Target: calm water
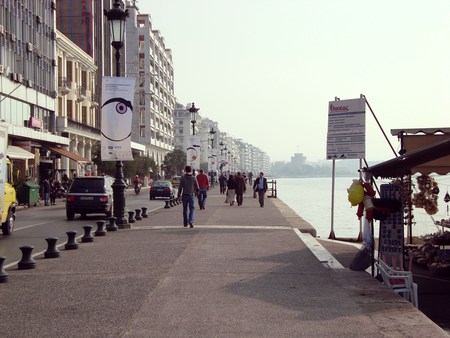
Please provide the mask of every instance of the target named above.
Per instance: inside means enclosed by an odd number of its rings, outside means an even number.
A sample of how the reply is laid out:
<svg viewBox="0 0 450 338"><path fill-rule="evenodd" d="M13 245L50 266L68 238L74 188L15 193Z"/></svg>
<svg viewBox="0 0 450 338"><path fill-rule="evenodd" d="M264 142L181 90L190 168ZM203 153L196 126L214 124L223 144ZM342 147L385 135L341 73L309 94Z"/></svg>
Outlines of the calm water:
<svg viewBox="0 0 450 338"><path fill-rule="evenodd" d="M300 216L311 224L317 231L318 236L326 238L330 235L331 213L331 178L283 178L277 180L278 197L291 208ZM348 195L346 189L352 184L352 178L348 177L337 177L335 181L334 222L334 230L336 237L357 237L359 233L359 222L356 215L357 207L352 207L348 201ZM418 236L430 233L436 232L438 228L433 224L433 220L421 209L414 209L414 213L416 224L413 228L413 235ZM433 217L437 220L444 218L448 218L446 210L446 204L443 199L447 189L450 184L450 177L440 176L435 180L439 183L440 191L438 204L440 211ZM377 228L378 222L375 222L375 236L378 232ZM378 185L384 182L377 182Z"/></svg>

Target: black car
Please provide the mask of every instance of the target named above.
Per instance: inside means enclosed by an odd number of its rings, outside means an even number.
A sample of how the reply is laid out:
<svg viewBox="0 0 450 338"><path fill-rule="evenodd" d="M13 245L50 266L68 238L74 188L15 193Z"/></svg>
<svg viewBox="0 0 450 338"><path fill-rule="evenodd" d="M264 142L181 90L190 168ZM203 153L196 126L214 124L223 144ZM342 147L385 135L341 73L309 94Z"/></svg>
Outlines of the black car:
<svg viewBox="0 0 450 338"><path fill-rule="evenodd" d="M85 177L77 177L73 180L66 197L66 216L68 220L73 220L76 213L80 213L83 218L88 214L104 213L108 217L112 217L113 199L113 192L112 187L113 179L109 176L87 176Z"/></svg>
<svg viewBox="0 0 450 338"><path fill-rule="evenodd" d="M173 198L175 194L175 190L170 181L154 181L150 189L150 193L149 194L150 200L152 200L159 197L168 198Z"/></svg>

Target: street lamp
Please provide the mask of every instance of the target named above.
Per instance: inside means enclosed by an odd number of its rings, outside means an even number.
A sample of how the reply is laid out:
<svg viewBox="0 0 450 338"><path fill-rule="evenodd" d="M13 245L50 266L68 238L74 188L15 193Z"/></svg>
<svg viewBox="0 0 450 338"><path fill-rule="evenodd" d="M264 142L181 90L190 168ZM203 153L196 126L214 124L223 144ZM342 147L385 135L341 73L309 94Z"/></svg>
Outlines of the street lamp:
<svg viewBox="0 0 450 338"><path fill-rule="evenodd" d="M124 40L126 20L129 14L128 10L123 10L120 3L120 0L115 0L113 7L109 11L105 9L104 14L107 18L110 24L111 40L111 45L116 51L115 55L116 63L116 76L120 78L120 61L121 55L120 51L124 45ZM124 181L123 169L123 165L122 161L116 161L115 181L112 185L113 193L113 202L114 200L113 211L118 228L122 229L131 227L126 216L125 218L125 192L126 185Z"/></svg>
<svg viewBox="0 0 450 338"><path fill-rule="evenodd" d="M223 155L223 149L224 151L223 146L225 145L222 140L219 144L220 146L221 158Z"/></svg>
<svg viewBox="0 0 450 338"><path fill-rule="evenodd" d="M216 132L212 126L209 132L211 136L211 149L214 149L214 136L216 133Z"/></svg>
<svg viewBox="0 0 450 338"><path fill-rule="evenodd" d="M191 118L192 127L193 135L195 135L195 129L196 117L197 112L201 109L200 108L196 108L194 103L192 103L192 106L187 110L190 112Z"/></svg>

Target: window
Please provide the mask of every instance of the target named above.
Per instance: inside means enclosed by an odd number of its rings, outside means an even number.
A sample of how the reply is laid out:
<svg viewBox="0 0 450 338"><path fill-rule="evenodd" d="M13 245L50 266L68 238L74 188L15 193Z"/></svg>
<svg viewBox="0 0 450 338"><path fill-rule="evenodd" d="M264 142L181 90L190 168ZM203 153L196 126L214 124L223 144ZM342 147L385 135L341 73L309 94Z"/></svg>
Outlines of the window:
<svg viewBox="0 0 450 338"><path fill-rule="evenodd" d="M145 128L146 127L142 126L140 128L140 137L145 137Z"/></svg>

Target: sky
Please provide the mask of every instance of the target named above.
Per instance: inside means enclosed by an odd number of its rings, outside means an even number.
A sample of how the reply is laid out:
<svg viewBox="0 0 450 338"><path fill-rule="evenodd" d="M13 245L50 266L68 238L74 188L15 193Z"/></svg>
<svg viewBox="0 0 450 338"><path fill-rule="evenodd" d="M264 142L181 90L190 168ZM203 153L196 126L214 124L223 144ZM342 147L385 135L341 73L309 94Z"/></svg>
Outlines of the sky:
<svg viewBox="0 0 450 338"><path fill-rule="evenodd" d="M200 114L219 123L219 129L258 147L267 153L272 161L289 161L293 153L303 153L309 162L325 159L328 122L328 102L337 97L343 100L365 96L395 150L399 149L397 138L390 135L390 129L450 127L450 0L381 0L375 1L345 0L139 0L140 13L151 14L153 28L160 31L165 40L166 48L172 49L175 95L179 103L195 102ZM366 107L366 160L371 161L383 161L395 157L370 111Z"/></svg>

